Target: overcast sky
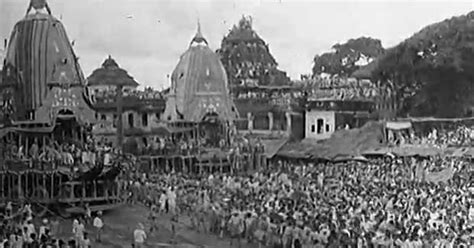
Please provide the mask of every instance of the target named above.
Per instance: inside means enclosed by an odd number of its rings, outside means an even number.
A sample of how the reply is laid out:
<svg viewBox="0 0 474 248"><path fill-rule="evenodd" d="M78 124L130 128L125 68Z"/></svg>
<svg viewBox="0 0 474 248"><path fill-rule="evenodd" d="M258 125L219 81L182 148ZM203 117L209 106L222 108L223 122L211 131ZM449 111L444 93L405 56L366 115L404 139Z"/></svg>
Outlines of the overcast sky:
<svg viewBox="0 0 474 248"><path fill-rule="evenodd" d="M453 16L465 14L474 9L473 1L353 1L265 0L80 0L48 0L53 13L58 19L62 16L69 38L75 41L75 50L86 76L99 66L109 54L141 84L155 87L159 89L168 85L167 75L171 73L178 61L179 57L187 48L191 39L195 35L197 19L200 19L203 33L214 51L218 48L223 37L233 25L237 23L243 14L252 16L254 21L254 29L269 45L271 52L278 61L280 69L287 71L292 78L296 78L311 71L311 64L313 55L328 51L333 44L362 36L368 36L381 39L384 47L394 46L427 25ZM8 38L15 23L24 16L29 0L0 0L0 39Z"/></svg>

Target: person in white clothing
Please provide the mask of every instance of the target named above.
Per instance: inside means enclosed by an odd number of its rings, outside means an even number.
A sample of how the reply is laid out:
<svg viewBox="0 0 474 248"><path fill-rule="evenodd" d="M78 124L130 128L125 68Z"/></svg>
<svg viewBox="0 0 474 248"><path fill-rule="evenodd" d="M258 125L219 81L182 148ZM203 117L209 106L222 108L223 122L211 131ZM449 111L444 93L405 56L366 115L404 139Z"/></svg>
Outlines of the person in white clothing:
<svg viewBox="0 0 474 248"><path fill-rule="evenodd" d="M40 238L44 235L46 235L46 231L48 230L48 221L47 219L43 219L43 222L39 229L39 238L42 239Z"/></svg>
<svg viewBox="0 0 474 248"><path fill-rule="evenodd" d="M78 225L76 227L75 237L76 244L81 244L82 242L85 230L85 227L83 221L79 220L78 223Z"/></svg>
<svg viewBox="0 0 474 248"><path fill-rule="evenodd" d="M101 242L101 234L104 224L101 218L102 212L100 211L96 214L98 215L94 218L93 225L96 230L96 236L97 242Z"/></svg>
<svg viewBox="0 0 474 248"><path fill-rule="evenodd" d="M145 229L142 223L139 223L137 229L135 229L134 234L134 240L135 248L143 248L144 246L144 244L147 238L146 232L143 230Z"/></svg>

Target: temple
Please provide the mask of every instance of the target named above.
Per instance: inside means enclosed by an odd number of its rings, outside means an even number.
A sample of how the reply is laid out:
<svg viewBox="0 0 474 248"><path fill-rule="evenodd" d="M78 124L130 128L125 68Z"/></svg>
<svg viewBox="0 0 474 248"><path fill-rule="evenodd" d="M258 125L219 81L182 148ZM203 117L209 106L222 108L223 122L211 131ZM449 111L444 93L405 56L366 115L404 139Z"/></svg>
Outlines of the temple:
<svg viewBox="0 0 474 248"><path fill-rule="evenodd" d="M74 118L81 123L91 123L95 121L94 113L90 107L90 102L84 77L66 33L64 26L59 20L52 16L49 8L45 1L31 1L26 16L15 25L6 50L0 88L4 103L3 107L7 109L3 119L9 123L22 122L39 123L52 126L58 118Z"/></svg>
<svg viewBox="0 0 474 248"><path fill-rule="evenodd" d="M252 27L252 18L243 16L238 25L234 25L230 32L222 39L221 47L217 52L220 56L229 78L229 82L232 87L239 86L286 85L290 84L290 80L286 73L277 68L278 65L276 60L270 52L268 45L255 31Z"/></svg>

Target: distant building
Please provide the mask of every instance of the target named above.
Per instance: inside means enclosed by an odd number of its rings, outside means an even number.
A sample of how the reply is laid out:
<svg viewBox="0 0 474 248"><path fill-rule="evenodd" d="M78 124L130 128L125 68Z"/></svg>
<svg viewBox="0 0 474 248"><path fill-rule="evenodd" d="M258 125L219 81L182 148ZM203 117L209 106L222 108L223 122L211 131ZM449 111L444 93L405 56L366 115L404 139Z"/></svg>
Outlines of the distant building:
<svg viewBox="0 0 474 248"><path fill-rule="evenodd" d="M305 113L305 138L324 139L329 138L337 129L352 128L357 128L363 126L369 119L374 119L376 115L375 108L376 104L372 101L360 100L347 101L334 99L317 99L313 100L309 100L307 106Z"/></svg>
<svg viewBox="0 0 474 248"><path fill-rule="evenodd" d="M106 142L117 143L118 122L116 93L118 83L123 85L122 123L125 147L129 150L142 149L146 147L160 135L158 131L162 114L165 108L165 101L161 93L150 89L143 91L136 90L139 84L109 56L104 62L101 67L95 70L88 78L88 86L92 96L93 102L93 107L96 113L97 124L93 127L93 132L99 140Z"/></svg>
<svg viewBox="0 0 474 248"><path fill-rule="evenodd" d="M302 132L304 107L304 95L301 87L287 86L243 86L241 87L235 87L232 93L236 105L241 117L236 123L238 130L255 134L290 137L297 139L303 138L304 133Z"/></svg>
<svg viewBox="0 0 474 248"><path fill-rule="evenodd" d="M359 80L355 78L327 77L315 78L307 82L308 101L305 113L305 137L309 138L324 139L329 138L334 131L341 128L356 128L361 126L369 120L393 120L396 116L396 105L393 87L389 84L374 83L369 80Z"/></svg>
<svg viewBox="0 0 474 248"><path fill-rule="evenodd" d="M248 86L277 85L286 85L290 84L290 80L286 73L277 68L278 64L270 52L268 44L253 30L251 17L242 17L238 24L233 26L228 35L224 37L221 44L221 48L217 51L226 70L232 90L234 86L250 85Z"/></svg>

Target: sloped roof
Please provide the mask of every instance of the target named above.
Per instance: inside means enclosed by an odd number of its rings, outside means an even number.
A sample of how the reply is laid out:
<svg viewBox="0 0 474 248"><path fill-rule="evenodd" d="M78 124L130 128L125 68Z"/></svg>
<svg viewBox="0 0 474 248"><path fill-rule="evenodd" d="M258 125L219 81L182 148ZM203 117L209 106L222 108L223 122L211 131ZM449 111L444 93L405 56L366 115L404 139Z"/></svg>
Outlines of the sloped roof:
<svg viewBox="0 0 474 248"><path fill-rule="evenodd" d="M348 130L340 130L336 132L327 140L319 141L312 139L306 139L299 142L285 144L276 155L283 157L296 158L307 158L333 160L339 157L355 157L370 149L374 149L381 146L384 137L383 130L383 124L376 122L370 122L360 128Z"/></svg>
<svg viewBox="0 0 474 248"><path fill-rule="evenodd" d="M127 71L119 67L116 61L109 55L109 56L103 63L101 67L93 71L93 73L89 76L87 80L88 82L88 86L119 86L138 87L139 85L134 78L129 75Z"/></svg>
<svg viewBox="0 0 474 248"><path fill-rule="evenodd" d="M201 41L205 41L199 27L196 37L192 40L191 45L185 53L181 57L171 76L172 83L168 97L164 118L171 121L183 120L193 122L201 122L206 115L211 114L216 114L221 120L230 120L235 119L238 115L228 89L227 75L223 66L219 58L208 46L206 42L203 46ZM194 46L194 42L201 43Z"/></svg>
<svg viewBox="0 0 474 248"><path fill-rule="evenodd" d="M24 19L17 22L10 37L8 48L6 52L4 72L10 72L11 77L3 83L16 84L21 91L23 105L24 109L33 110L43 105L50 86L50 84L63 85L63 84L81 86L85 85L85 81L73 49L67 36L65 28L62 23L51 15L40 13L27 15Z"/></svg>

